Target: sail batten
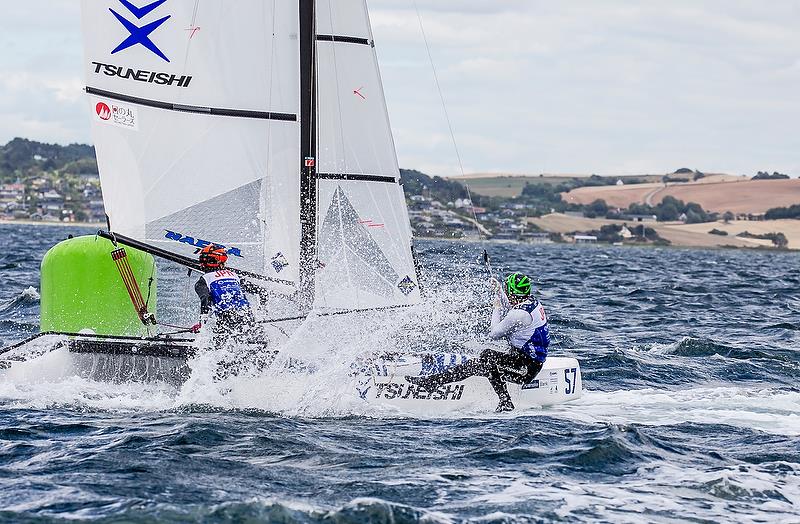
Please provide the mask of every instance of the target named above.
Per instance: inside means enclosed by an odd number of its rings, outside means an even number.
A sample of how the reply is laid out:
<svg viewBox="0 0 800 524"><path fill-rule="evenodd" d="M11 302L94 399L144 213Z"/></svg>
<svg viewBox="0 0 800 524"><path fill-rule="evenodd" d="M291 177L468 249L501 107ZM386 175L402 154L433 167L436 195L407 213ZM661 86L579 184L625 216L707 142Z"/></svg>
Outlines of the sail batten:
<svg viewBox="0 0 800 524"><path fill-rule="evenodd" d="M289 113L271 112L206 107L150 100L118 93L111 92L87 86L85 89L88 94L128 103L144 106L174 111L196 113L220 116L224 116L272 120L293 121L297 121L297 115Z"/></svg>
<svg viewBox="0 0 800 524"><path fill-rule="evenodd" d="M349 173L317 173L316 178L326 180L340 180L351 181L374 182L380 182L396 184L399 183L396 177L389 175L359 174Z"/></svg>
<svg viewBox="0 0 800 524"><path fill-rule="evenodd" d="M366 45L372 47L374 46L374 42L367 38L363 38L351 36L339 35L335 35L319 34L316 36L317 41L332 42L336 42L354 44Z"/></svg>

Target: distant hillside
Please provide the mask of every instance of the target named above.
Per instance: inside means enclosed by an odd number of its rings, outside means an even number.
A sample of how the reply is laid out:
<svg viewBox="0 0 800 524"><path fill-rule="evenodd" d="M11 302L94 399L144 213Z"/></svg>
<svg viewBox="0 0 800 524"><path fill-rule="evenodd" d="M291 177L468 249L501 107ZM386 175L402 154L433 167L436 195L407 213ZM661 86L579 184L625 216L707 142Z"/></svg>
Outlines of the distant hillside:
<svg viewBox="0 0 800 524"><path fill-rule="evenodd" d="M467 198L467 191L465 187L457 182L436 176L432 177L415 170L411 170L401 169L401 180L405 191L407 195L425 195L435 200L446 202Z"/></svg>
<svg viewBox="0 0 800 524"><path fill-rule="evenodd" d="M47 144L20 138L16 138L0 148L0 181L8 181L20 177L55 171L64 171L72 174L97 173L97 167L94 146L75 144L64 146L53 144Z"/></svg>
<svg viewBox="0 0 800 524"><path fill-rule="evenodd" d="M589 175L585 176L573 175L554 175L548 174L534 175L480 174L463 177L452 177L447 180L468 185L472 193L489 197L512 198L521 196L526 186L544 184L563 187L562 191L577 187L615 185L618 180L622 180L624 184L629 185L650 182L660 182L664 175L618 176L607 176Z"/></svg>

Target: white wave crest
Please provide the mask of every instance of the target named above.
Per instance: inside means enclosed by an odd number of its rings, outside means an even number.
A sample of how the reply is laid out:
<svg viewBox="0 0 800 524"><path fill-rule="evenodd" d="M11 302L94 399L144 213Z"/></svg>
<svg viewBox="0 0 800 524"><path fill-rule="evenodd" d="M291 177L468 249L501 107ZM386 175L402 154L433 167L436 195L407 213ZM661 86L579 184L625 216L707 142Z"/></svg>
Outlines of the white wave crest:
<svg viewBox="0 0 800 524"><path fill-rule="evenodd" d="M586 423L603 422L622 424L672 425L690 422L702 424L726 424L775 434L796 436L800 434L800 392L765 386L734 387L730 386L713 387L691 387L675 390L653 389L624 390L609 392L585 391L582 398L572 403L554 407L547 411L553 414L563 414Z"/></svg>

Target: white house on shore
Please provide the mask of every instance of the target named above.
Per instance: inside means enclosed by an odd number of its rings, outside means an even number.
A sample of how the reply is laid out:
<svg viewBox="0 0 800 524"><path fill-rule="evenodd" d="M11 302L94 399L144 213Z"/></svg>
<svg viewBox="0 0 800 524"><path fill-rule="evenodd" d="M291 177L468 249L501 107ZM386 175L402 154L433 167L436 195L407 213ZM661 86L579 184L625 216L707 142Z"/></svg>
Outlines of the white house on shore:
<svg viewBox="0 0 800 524"><path fill-rule="evenodd" d="M575 235L574 238L576 244L597 243L598 239L597 236L591 235Z"/></svg>

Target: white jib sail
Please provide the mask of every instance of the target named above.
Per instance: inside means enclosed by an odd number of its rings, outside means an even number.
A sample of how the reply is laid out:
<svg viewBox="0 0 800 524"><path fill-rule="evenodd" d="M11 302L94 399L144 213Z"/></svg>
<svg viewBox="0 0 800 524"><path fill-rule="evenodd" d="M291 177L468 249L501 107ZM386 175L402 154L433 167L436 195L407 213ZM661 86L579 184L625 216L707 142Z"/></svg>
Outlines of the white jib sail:
<svg viewBox="0 0 800 524"><path fill-rule="evenodd" d="M420 289L411 248L412 235L384 96L367 8L365 0L317 0L318 148L317 168L318 178L318 227L317 256L320 266L316 274L316 306L327 308L363 308L414 304L420 300Z"/></svg>
<svg viewBox="0 0 800 524"><path fill-rule="evenodd" d="M189 256L208 242L228 246L232 266L291 282L297 282L299 257L299 57L297 1L222 0L82 0L87 84L93 121L93 130L106 208L114 231Z"/></svg>

